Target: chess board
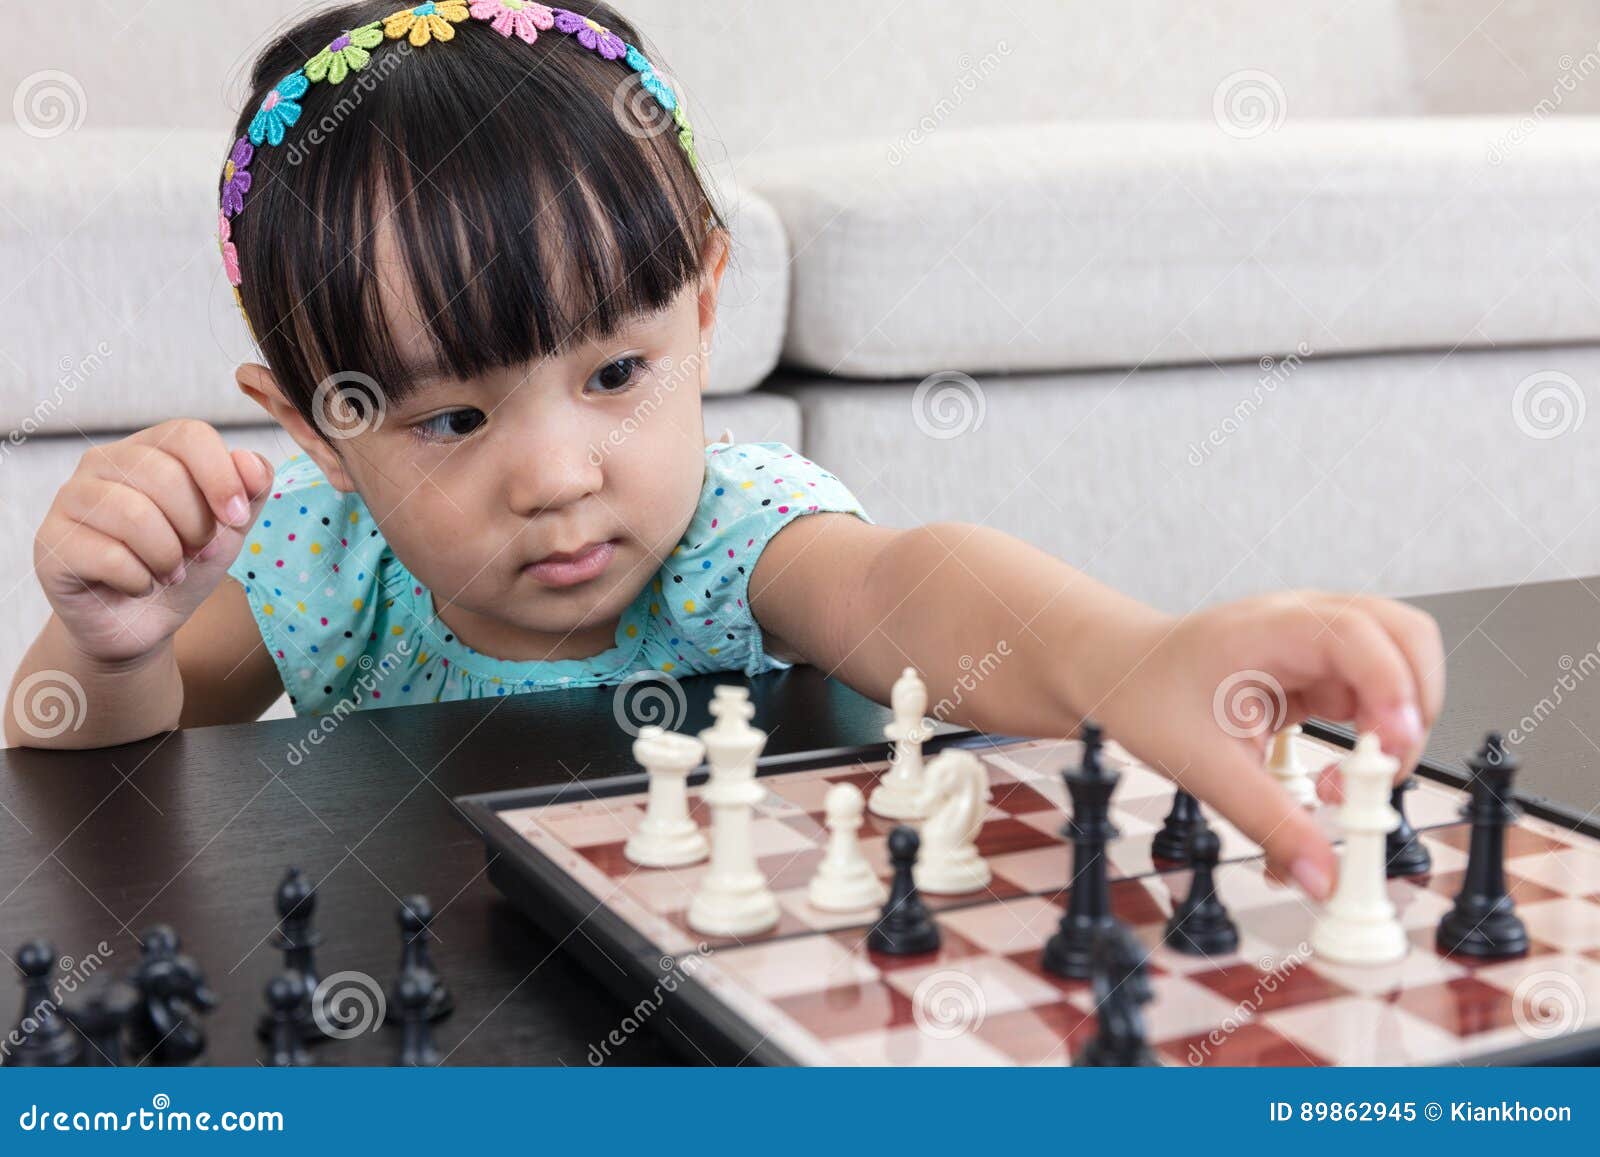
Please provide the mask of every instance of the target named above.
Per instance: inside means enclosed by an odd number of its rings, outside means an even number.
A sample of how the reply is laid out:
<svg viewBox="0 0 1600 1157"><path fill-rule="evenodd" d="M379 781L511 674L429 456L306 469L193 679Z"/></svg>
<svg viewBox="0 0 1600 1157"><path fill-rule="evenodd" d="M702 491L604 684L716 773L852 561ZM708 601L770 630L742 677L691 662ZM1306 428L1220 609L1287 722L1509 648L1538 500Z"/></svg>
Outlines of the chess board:
<svg viewBox="0 0 1600 1157"><path fill-rule="evenodd" d="M878 913L824 913L809 906L805 889L827 842L822 800L832 784L853 783L867 793L888 767L886 748L840 750L762 761L751 839L783 913L775 929L742 940L703 936L689 928L685 911L707 864L652 870L628 862L622 845L643 816L646 780L640 776L462 798L456 802L486 838L490 879L618 993L634 1030L650 1020L692 1060L750 1064L865 1065L1064 1065L1096 1030L1090 984L1049 975L1038 960L1064 909L1071 862L1063 769L1076 764L1082 749L1077 741L1017 740L963 733L930 741L928 754L950 743L975 751L988 769L993 800L977 841L994 874L988 888L968 896L923 896L942 930L942 946L929 956L891 957L868 951L864 940ZM1583 818L1535 804L1506 833L1506 879L1533 944L1527 957L1491 963L1444 957L1434 949L1434 932L1461 882L1468 844L1462 773L1425 765L1406 808L1434 862L1429 876L1389 880L1388 889L1413 946L1395 965L1354 967L1319 960L1308 944L1316 912L1300 893L1267 881L1257 846L1207 808L1223 849L1216 888L1241 931L1237 952L1214 958L1181 955L1162 944L1164 921L1188 889L1189 870L1153 862L1149 846L1173 799L1172 783L1108 742L1106 764L1121 774L1111 812L1119 834L1106 848L1113 908L1146 946L1154 998L1145 1008L1150 1045L1167 1065L1381 1065L1589 1061L1600 1057L1600 830ZM1301 754L1314 769L1346 754L1339 732L1311 727ZM886 836L895 824L868 813L859 832L864 852L886 880ZM690 780L691 815L707 826L703 767ZM1332 835L1336 807L1322 805L1317 816Z"/></svg>

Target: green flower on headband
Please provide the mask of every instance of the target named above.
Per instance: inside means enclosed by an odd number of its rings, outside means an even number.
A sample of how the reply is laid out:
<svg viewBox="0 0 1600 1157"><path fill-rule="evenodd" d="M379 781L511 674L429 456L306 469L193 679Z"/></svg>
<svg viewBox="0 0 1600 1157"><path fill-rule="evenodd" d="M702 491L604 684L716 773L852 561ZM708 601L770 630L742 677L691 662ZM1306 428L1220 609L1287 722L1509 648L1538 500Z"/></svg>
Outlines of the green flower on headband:
<svg viewBox="0 0 1600 1157"><path fill-rule="evenodd" d="M384 36L380 22L373 23L344 33L310 59L304 67L305 76L312 82L340 83L349 72L362 70L370 61L370 50L382 43Z"/></svg>
<svg viewBox="0 0 1600 1157"><path fill-rule="evenodd" d="M455 30L451 25L466 21L469 16L466 0L431 0L425 3L393 13L383 20L383 33L390 40L407 37L413 46L422 47L432 40L447 41L454 38Z"/></svg>
<svg viewBox="0 0 1600 1157"><path fill-rule="evenodd" d="M698 169L698 159L694 148L692 129L682 105L678 103L673 110L674 120L679 127L678 138L680 145L689 158L692 166Z"/></svg>

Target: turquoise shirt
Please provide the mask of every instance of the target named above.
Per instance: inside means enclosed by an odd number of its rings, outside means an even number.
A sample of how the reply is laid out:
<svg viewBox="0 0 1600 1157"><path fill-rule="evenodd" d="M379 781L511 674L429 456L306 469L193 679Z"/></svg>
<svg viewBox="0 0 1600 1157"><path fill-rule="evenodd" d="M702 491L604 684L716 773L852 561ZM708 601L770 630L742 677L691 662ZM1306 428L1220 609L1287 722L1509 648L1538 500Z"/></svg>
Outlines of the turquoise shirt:
<svg viewBox="0 0 1600 1157"><path fill-rule="evenodd" d="M749 608L748 583L756 561L775 533L796 518L811 512L845 512L872 521L840 479L779 442L716 444L706 447L704 480L697 509L682 539L620 618L612 648L589 658L537 661L496 659L467 647L436 614L432 595L393 553L359 495L334 489L310 457L298 453L277 468L272 493L228 573L242 585L258 627L297 714L304 716L418 703L499 696L559 687L615 684L645 670L680 675L734 671L754 674L791 665L766 651L762 633Z"/></svg>

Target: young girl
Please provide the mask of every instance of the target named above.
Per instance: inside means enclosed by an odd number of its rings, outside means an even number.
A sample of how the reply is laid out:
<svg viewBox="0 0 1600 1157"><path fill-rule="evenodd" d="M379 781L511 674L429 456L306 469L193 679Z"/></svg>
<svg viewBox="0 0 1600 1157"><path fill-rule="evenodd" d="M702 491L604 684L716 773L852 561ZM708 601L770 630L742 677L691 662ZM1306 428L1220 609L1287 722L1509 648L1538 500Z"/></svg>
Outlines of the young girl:
<svg viewBox="0 0 1600 1157"><path fill-rule="evenodd" d="M874 524L842 480L781 443L706 444L700 409L729 238L700 178L688 119L625 19L601 4L575 13L520 0L449 0L396 11L391 0L326 10L293 28L263 53L220 180L222 262L266 362L240 366L237 382L303 450L279 465L234 448L206 423L174 419L86 453L36 535L36 571L54 611L12 684L43 670L68 674L85 688L87 719L46 742L56 746L114 745L173 728L255 719L285 688L301 715L618 682L637 672L753 674L806 660L881 702L904 667L920 670L935 700L948 696L978 656L999 653L950 719L993 732L1066 736L1091 713L1132 751L1208 801L1267 849L1273 869L1324 898L1335 869L1331 847L1262 767L1267 728L1230 721L1216 705L1244 677L1273 690L1282 723L1314 714L1374 730L1409 771L1441 704L1443 658L1432 620L1391 600L1310 592L1270 595L1175 618L1143 606L1016 539L980 526L945 523L898 530ZM7 741L42 744L9 711Z"/></svg>

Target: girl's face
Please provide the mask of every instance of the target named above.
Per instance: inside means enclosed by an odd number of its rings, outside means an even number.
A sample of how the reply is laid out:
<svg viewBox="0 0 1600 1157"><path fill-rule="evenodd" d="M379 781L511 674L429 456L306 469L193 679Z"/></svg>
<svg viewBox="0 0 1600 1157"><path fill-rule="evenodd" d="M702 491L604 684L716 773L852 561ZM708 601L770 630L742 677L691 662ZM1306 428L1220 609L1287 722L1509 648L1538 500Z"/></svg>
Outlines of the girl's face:
<svg viewBox="0 0 1600 1157"><path fill-rule="evenodd" d="M432 593L441 618L468 645L500 659L547 659L590 656L612 645L615 623L680 539L695 511L704 475L704 437L700 401L726 248L725 237L714 232L708 243L707 273L659 313L632 318L613 338L576 347L559 357L463 382L430 377L421 359L428 349L414 308L407 302L385 300L401 350L413 353L420 389L355 437L335 441L336 456L293 411L272 410L338 489L359 491L397 557ZM385 277L385 295L403 278Z"/></svg>

